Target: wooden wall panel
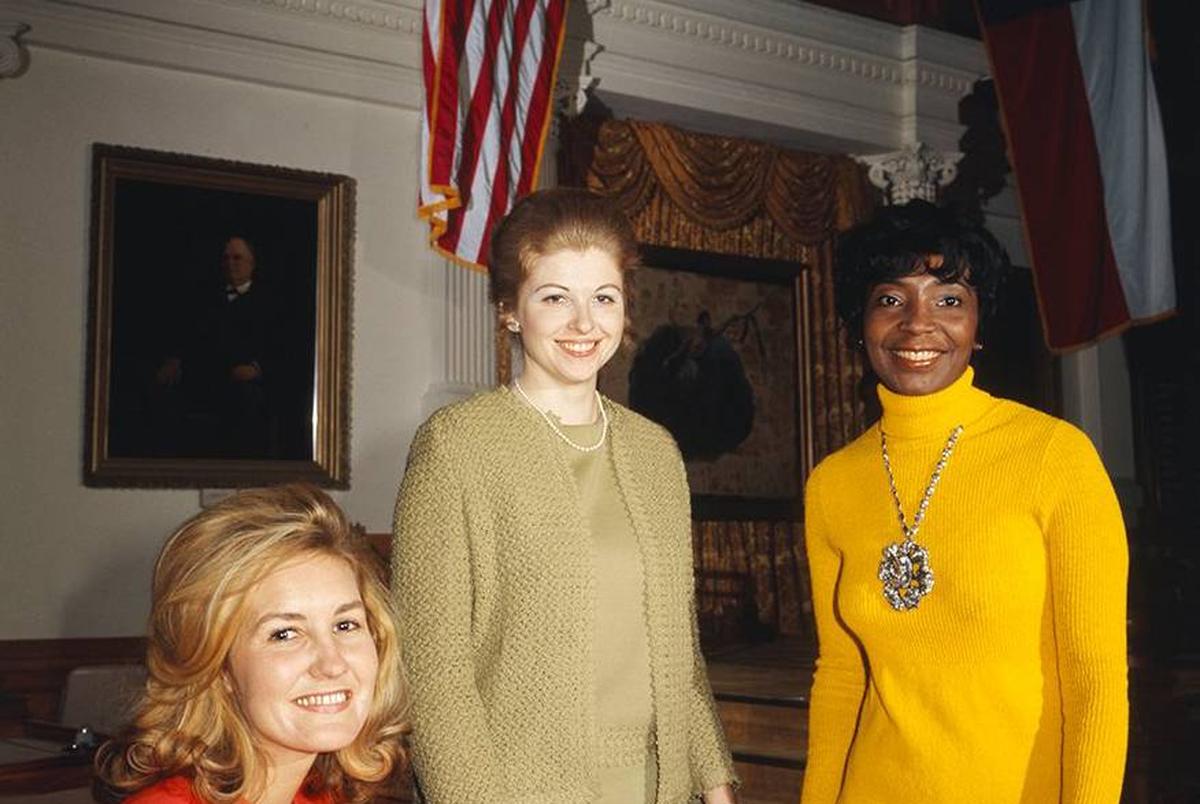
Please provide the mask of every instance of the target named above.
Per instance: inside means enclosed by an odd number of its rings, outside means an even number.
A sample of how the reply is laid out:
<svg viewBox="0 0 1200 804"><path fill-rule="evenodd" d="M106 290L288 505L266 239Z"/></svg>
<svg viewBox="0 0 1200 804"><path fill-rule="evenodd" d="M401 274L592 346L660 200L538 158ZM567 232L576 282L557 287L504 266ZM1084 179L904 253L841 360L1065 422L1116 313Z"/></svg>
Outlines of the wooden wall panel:
<svg viewBox="0 0 1200 804"><path fill-rule="evenodd" d="M141 637L115 637L41 640L0 640L0 725L0 736L20 733L22 719L56 720L67 675L74 668L87 665L114 664L135 664L144 661L145 639Z"/></svg>

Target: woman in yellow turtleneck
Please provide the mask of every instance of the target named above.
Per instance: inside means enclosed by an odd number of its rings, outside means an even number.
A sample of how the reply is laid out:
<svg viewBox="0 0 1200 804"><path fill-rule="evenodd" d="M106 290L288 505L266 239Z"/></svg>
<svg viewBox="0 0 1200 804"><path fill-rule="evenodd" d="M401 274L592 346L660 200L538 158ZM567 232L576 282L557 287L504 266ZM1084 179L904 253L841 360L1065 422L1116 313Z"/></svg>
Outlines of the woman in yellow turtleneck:
<svg viewBox="0 0 1200 804"><path fill-rule="evenodd" d="M861 333L862 345L879 382L882 421L815 468L806 488L806 536L820 649L812 695L803 803L958 802L989 803L1116 802L1120 796L1127 732L1125 621L1127 550L1120 510L1105 470L1087 437L1070 424L975 388L969 361L978 344L979 323L990 315L1007 257L986 231L927 202L883 209L875 220L846 235L838 248L837 304L849 332Z"/></svg>

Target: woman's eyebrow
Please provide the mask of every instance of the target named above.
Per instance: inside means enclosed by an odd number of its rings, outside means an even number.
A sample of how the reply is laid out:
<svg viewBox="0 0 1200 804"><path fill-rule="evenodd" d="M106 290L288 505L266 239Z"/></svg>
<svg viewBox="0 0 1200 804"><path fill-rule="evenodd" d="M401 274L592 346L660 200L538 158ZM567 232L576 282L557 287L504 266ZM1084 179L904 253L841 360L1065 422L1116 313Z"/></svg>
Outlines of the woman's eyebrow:
<svg viewBox="0 0 1200 804"><path fill-rule="evenodd" d="M287 621L302 621L307 618L302 614L294 612L268 612L261 616L255 623L255 628L271 620L277 619Z"/></svg>
<svg viewBox="0 0 1200 804"><path fill-rule="evenodd" d="M255 628L270 620L277 619L292 622L299 621L303 621L308 618L303 614L295 612L268 612L261 616L255 623ZM334 614L339 615L354 610L366 608L361 600L346 601L335 609Z"/></svg>

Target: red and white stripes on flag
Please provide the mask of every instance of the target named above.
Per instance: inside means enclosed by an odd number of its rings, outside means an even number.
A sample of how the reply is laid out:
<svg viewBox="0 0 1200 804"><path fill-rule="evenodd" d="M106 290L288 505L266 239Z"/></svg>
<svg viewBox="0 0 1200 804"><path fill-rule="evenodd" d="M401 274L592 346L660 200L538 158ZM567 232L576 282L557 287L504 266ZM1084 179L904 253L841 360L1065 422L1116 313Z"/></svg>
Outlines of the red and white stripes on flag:
<svg viewBox="0 0 1200 804"><path fill-rule="evenodd" d="M1165 146L1148 57L1141 0L976 0L1005 124L1048 346L1059 351L1082 346L1133 324L1159 319L1174 311L1175 299Z"/></svg>
<svg viewBox="0 0 1200 804"><path fill-rule="evenodd" d="M566 0L425 0L422 56L425 87L422 139L423 158L419 213L430 222L433 248L463 265L482 271L486 268L491 231L517 198L533 190L550 117L552 91L564 36Z"/></svg>

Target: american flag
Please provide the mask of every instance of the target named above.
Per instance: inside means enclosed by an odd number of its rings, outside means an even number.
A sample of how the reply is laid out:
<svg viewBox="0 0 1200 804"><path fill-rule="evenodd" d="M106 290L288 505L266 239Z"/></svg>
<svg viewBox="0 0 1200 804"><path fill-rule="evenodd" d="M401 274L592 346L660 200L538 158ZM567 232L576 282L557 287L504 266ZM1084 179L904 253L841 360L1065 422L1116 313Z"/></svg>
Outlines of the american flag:
<svg viewBox="0 0 1200 804"><path fill-rule="evenodd" d="M422 138L423 157L419 213L431 225L431 243L436 250L468 267L485 271L491 231L517 198L533 190L548 127L555 76L564 37L567 0L426 0L424 8L423 63L425 89Z"/></svg>
<svg viewBox="0 0 1200 804"><path fill-rule="evenodd" d="M1141 0L976 0L1007 132L1009 153L1016 175L1030 254L1048 346L1057 351L1074 350L1134 324L1151 322L1172 314L1176 307L1165 143L1145 41L1144 14Z"/></svg>

